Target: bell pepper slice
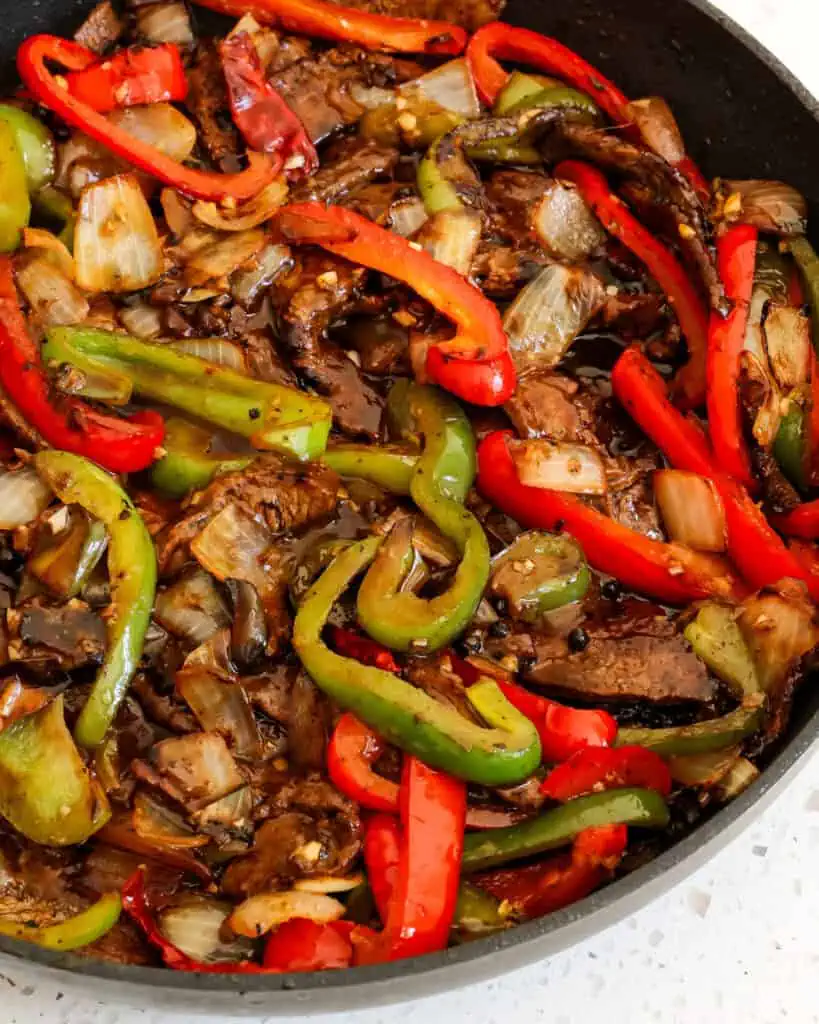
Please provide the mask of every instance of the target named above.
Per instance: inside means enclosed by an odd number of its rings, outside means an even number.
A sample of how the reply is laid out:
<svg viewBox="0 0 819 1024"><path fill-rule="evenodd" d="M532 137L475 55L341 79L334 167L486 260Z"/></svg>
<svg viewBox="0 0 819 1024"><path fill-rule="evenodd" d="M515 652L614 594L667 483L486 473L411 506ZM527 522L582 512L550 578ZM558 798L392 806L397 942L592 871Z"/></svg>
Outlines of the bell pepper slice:
<svg viewBox="0 0 819 1024"><path fill-rule="evenodd" d="M467 34L464 29L445 21L394 17L372 13L323 0L195 0L199 5L237 18L249 13L261 24L278 26L291 33L357 44L366 49L377 51L459 55L467 43Z"/></svg>
<svg viewBox="0 0 819 1024"><path fill-rule="evenodd" d="M17 68L23 83L36 100L56 114L71 127L78 129L135 167L191 197L217 201L230 198L238 202L252 198L275 178L281 167L281 160L252 152L248 154L248 168L236 174L222 174L188 167L168 157L152 146L138 139L71 94L48 68L48 62L53 62L73 71L83 70L97 61L96 55L75 42L48 35L35 35L24 41L17 53Z"/></svg>
<svg viewBox="0 0 819 1024"><path fill-rule="evenodd" d="M491 728L482 728L393 674L335 654L322 642L322 632L333 605L354 578L371 563L382 540L373 537L352 544L340 553L316 581L300 605L294 625L292 644L302 663L319 688L394 745L455 776L488 785L502 785L525 779L537 766L541 757L537 734L531 723L507 702L494 682L485 679L468 689L467 696Z"/></svg>
<svg viewBox="0 0 819 1024"><path fill-rule="evenodd" d="M772 453L787 480L799 491L803 492L807 489L809 444L808 430L810 426L809 417L798 401L790 400L787 411L780 421L779 428L773 444Z"/></svg>
<svg viewBox="0 0 819 1024"><path fill-rule="evenodd" d="M21 108L6 104L0 104L0 120L5 121L12 130L15 140L23 158L29 194L34 194L51 183L54 177L56 168L56 154L54 141L50 131L36 118Z"/></svg>
<svg viewBox="0 0 819 1024"><path fill-rule="evenodd" d="M387 672L400 673L400 667L394 658L390 650L377 642L346 629L332 625L329 630L332 643L337 652L346 657L355 659L365 665L373 666Z"/></svg>
<svg viewBox="0 0 819 1024"><path fill-rule="evenodd" d="M664 757L694 755L720 750L734 746L759 729L764 722L765 694L752 694L747 696L740 707L724 716L686 726L662 728L620 728L615 744L625 747L638 746L643 747Z"/></svg>
<svg viewBox="0 0 819 1024"><path fill-rule="evenodd" d="M267 941L264 954L264 967L269 970L281 972L305 972L346 968L352 964L354 948L350 937L355 927L352 922L339 921L322 924L303 918L294 918L281 924Z"/></svg>
<svg viewBox="0 0 819 1024"><path fill-rule="evenodd" d="M483 26L471 37L467 49L467 56L479 95L484 102L492 107L510 77L498 62L497 58L532 65L540 71L556 76L594 99L616 125L625 127L629 135L641 138L641 134L633 123L628 98L619 88L579 55L556 40L528 29L516 27L500 22L493 22ZM708 183L690 157L686 156L674 166L687 177L703 201L707 202L710 195Z"/></svg>
<svg viewBox="0 0 819 1024"><path fill-rule="evenodd" d="M665 293L676 314L688 348L689 360L678 373L675 385L686 405L692 408L702 405L706 397L706 366L708 347L708 317L704 303L682 266L672 252L656 239L633 215L622 200L612 192L604 175L589 164L574 160L561 162L553 171L557 179L573 183L608 232L621 242L642 261Z"/></svg>
<svg viewBox="0 0 819 1024"><path fill-rule="evenodd" d="M86 456L114 472L136 472L150 465L164 436L164 425L160 415L149 410L126 419L103 414L79 400L54 395L43 368L39 348L29 336L14 283L11 260L0 256L0 383L29 422L54 447Z"/></svg>
<svg viewBox="0 0 819 1024"><path fill-rule="evenodd" d="M473 404L501 405L515 392L515 374L500 316L496 306L458 272L436 261L426 252L405 239L377 225L349 209L310 202L283 207L278 216L278 227L287 240L318 244L333 253L360 265L379 271L405 283L457 326L453 339L429 345L426 372L431 380Z"/></svg>
<svg viewBox="0 0 819 1024"><path fill-rule="evenodd" d="M418 461L418 453L383 445L377 446L349 443L336 444L329 445L322 456L322 461L333 469L342 477L353 477L367 480L395 494L409 495L412 476Z"/></svg>
<svg viewBox="0 0 819 1024"><path fill-rule="evenodd" d="M384 744L380 737L350 713L346 713L339 720L333 732L327 751L327 767L329 776L336 788L362 806L370 810L397 813L399 805L399 789L398 784L377 774L371 766L384 750Z"/></svg>
<svg viewBox="0 0 819 1024"><path fill-rule="evenodd" d="M463 782L430 767L413 756L404 759L401 789L401 837L394 884L388 902L383 932L372 942L359 948L359 963L377 963L430 953L446 947L457 901L466 809L466 788Z"/></svg>
<svg viewBox="0 0 819 1024"><path fill-rule="evenodd" d="M478 489L490 501L524 526L551 531L564 529L580 543L590 563L598 570L613 576L634 590L673 604L684 604L709 596L732 596L738 583L729 572L715 570L713 562L681 546L653 540L627 528L570 495L521 484L507 444L511 431L496 431L486 437L478 447Z"/></svg>
<svg viewBox="0 0 819 1024"><path fill-rule="evenodd" d="M462 862L462 872L469 874L512 861L526 858L572 843L577 835L587 829L610 825L632 825L643 828L665 829L669 820L669 812L663 797L653 790L640 788L622 788L578 797L523 823L485 833L466 834Z"/></svg>
<svg viewBox="0 0 819 1024"><path fill-rule="evenodd" d="M744 438L738 389L741 353L743 349L748 319L748 312L754 281L758 235L757 229L749 225L736 225L725 232L717 241L717 268L725 289L726 298L732 301L731 311L724 317L712 311L709 327L706 401L709 431L714 457L718 466L752 491L757 485L752 472L748 448Z"/></svg>
<svg viewBox="0 0 819 1024"><path fill-rule="evenodd" d="M109 932L118 921L122 907L121 899L118 893L106 893L99 900L83 911L58 924L42 927L30 926L24 923L16 923L0 920L0 935L6 936L27 941L47 949L64 952L82 948L95 942Z"/></svg>
<svg viewBox="0 0 819 1024"><path fill-rule="evenodd" d="M257 49L248 32L235 32L226 37L219 46L233 120L250 150L281 155L287 169L309 174L318 166L318 155L301 122L274 87L265 77Z"/></svg>
<svg viewBox="0 0 819 1024"><path fill-rule="evenodd" d="M24 156L18 143L16 133L10 124L0 118L0 252L11 252L19 247L23 230L29 223L31 208Z"/></svg>
<svg viewBox="0 0 819 1024"><path fill-rule="evenodd" d="M363 852L367 873L367 878L382 924L386 924L393 894L395 890L402 843L401 827L397 814L399 807L399 786L395 784L395 815L388 813L375 814L366 824L363 847Z"/></svg>
<svg viewBox="0 0 819 1024"><path fill-rule="evenodd" d="M712 481L722 501L726 518L728 552L741 573L754 588L764 587L785 578L803 579L815 600L819 597L819 585L802 567L773 529L741 484L716 468L712 456L698 428L672 405L667 396L664 381L638 347L633 347L623 352L612 373L612 387L617 398L639 426L654 442L676 468L696 473Z"/></svg>
<svg viewBox="0 0 819 1024"><path fill-rule="evenodd" d="M213 439L209 431L195 424L177 417L170 417L166 422L166 431L163 446L165 454L152 466L151 479L154 486L169 497L182 498L192 490L204 488L214 476L225 472L243 469L252 462L255 455L240 456L211 454L209 450Z"/></svg>
<svg viewBox="0 0 819 1024"><path fill-rule="evenodd" d="M811 540L819 539L819 500L814 500L800 505L788 513L773 517L773 522L779 530L788 536Z"/></svg>
<svg viewBox="0 0 819 1024"><path fill-rule="evenodd" d="M457 548L461 558L451 585L437 597L426 599L399 589L412 563L411 521L399 523L381 548L360 587L356 604L358 621L370 636L395 650L432 652L450 644L471 621L489 577L490 555L487 538L478 519L464 508L464 499L474 477L475 465L474 435L467 416L448 395L428 386L399 383L392 388L390 406L400 405L408 415L407 429L424 437L424 447L410 480L410 493L416 505Z"/></svg>
<svg viewBox="0 0 819 1024"><path fill-rule="evenodd" d="M104 661L77 722L75 733L79 744L92 748L102 743L137 669L154 601L157 573L155 552L151 538L139 513L124 490L102 470L87 460L66 452L42 451L33 460L37 472L64 503L81 505L91 516L104 524L109 534L108 566L111 583L111 599L106 623L107 643Z"/></svg>
<svg viewBox="0 0 819 1024"><path fill-rule="evenodd" d="M80 70L72 71L64 76L71 97L101 113L109 112L117 108L161 102L180 102L187 96L187 78L178 47L170 42L151 47L136 47L121 50Z"/></svg>
<svg viewBox="0 0 819 1024"><path fill-rule="evenodd" d="M665 762L654 752L639 746L622 746L615 748L586 748L577 752L567 761L552 769L541 785L541 793L551 799L562 803L593 792L618 788L637 787L655 790L665 797L670 793L672 782L671 775Z"/></svg>

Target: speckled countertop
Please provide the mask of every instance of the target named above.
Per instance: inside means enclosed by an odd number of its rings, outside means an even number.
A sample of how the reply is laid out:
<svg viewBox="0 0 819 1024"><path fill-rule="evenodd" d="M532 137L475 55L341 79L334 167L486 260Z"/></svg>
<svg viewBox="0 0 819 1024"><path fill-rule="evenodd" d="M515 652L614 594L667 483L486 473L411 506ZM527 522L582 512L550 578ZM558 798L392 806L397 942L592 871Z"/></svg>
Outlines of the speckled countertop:
<svg viewBox="0 0 819 1024"><path fill-rule="evenodd" d="M497 981L402 1006L345 1015L346 1024L413 1024L429 1021L531 1024L541 1020L554 1024L582 1024L602 1018L608 1024L707 1022L759 1024L788 1020L806 1024L819 1018L819 751L775 804L748 830L708 864L668 894L608 931L536 966L509 974ZM0 1024L171 1024L195 1018L101 1005L63 987L22 974L0 980ZM816 54L819 20L818 0L716 0L717 4L765 43L819 96L819 63ZM231 1018L200 1017L204 1024L234 1024ZM316 1024L340 1019L320 1016Z"/></svg>

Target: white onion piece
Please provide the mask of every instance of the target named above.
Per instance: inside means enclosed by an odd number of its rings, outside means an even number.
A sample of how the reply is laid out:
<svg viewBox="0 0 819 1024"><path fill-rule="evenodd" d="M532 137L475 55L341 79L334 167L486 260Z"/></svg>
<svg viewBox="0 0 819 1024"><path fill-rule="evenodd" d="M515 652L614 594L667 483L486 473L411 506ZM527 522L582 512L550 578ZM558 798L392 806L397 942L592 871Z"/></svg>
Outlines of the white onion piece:
<svg viewBox="0 0 819 1024"><path fill-rule="evenodd" d="M195 222L190 201L171 188L163 188L160 194L160 202L166 222L176 239L181 239L193 226Z"/></svg>
<svg viewBox="0 0 819 1024"><path fill-rule="evenodd" d="M464 276L468 275L481 238L482 219L479 212L466 209L442 211L435 214L423 225L417 237L417 241L435 260L448 266Z"/></svg>
<svg viewBox="0 0 819 1024"><path fill-rule="evenodd" d="M74 132L67 141L58 147L57 173L54 183L57 188L69 192L73 199L78 199L84 187L93 182L114 174L127 172L128 168L126 164L118 159L101 145L95 142L81 132Z"/></svg>
<svg viewBox="0 0 819 1024"><path fill-rule="evenodd" d="M252 229L247 231L237 232L216 240L213 245L205 244L190 257L185 268L185 280L190 285L195 286L228 276L260 252L267 240L263 231L259 229Z"/></svg>
<svg viewBox="0 0 819 1024"><path fill-rule="evenodd" d="M30 306L33 315L43 327L62 325L78 324L85 320L89 313L89 304L86 298L52 260L47 254L20 263L16 276L17 284Z"/></svg>
<svg viewBox="0 0 819 1024"><path fill-rule="evenodd" d="M253 584L261 596L270 586L263 565L263 556L272 543L272 534L264 524L230 504L220 511L195 538L190 545L192 554L205 569L219 580L242 579Z"/></svg>
<svg viewBox="0 0 819 1024"><path fill-rule="evenodd" d="M219 338L210 338L196 339L192 338L171 342L169 347L176 351L197 357L211 363L230 368L240 373L246 373L247 368L243 351L238 345Z"/></svg>
<svg viewBox="0 0 819 1024"><path fill-rule="evenodd" d="M171 43L184 48L194 44L194 36L188 11L184 3L173 0L173 2L141 5L136 8L136 18L139 35L149 42L156 44Z"/></svg>
<svg viewBox="0 0 819 1024"><path fill-rule="evenodd" d="M196 570L156 594L154 617L160 625L174 635L182 638L197 646L205 642L218 630L230 624L231 616L226 603L219 593L211 576L200 570Z"/></svg>
<svg viewBox="0 0 819 1024"><path fill-rule="evenodd" d="M150 339L158 337L162 329L162 316L160 310L145 303L138 303L132 306L124 307L118 311L119 320L130 334L143 339Z"/></svg>
<svg viewBox="0 0 819 1024"><path fill-rule="evenodd" d="M51 232L44 229L26 227L23 231L23 246L27 249L40 249L68 280L75 281L75 264L73 256L66 246L64 242Z"/></svg>
<svg viewBox="0 0 819 1024"><path fill-rule="evenodd" d="M768 308L763 327L763 331L770 367L780 387L785 390L790 390L808 382L810 367L811 336L812 332L810 317L795 307L772 304Z"/></svg>
<svg viewBox="0 0 819 1024"><path fill-rule="evenodd" d="M140 791L135 797L132 821L135 832L141 839L174 849L195 849L208 845L209 837L197 835L185 822L181 816L162 803L151 794Z"/></svg>
<svg viewBox="0 0 819 1024"><path fill-rule="evenodd" d="M74 248L79 286L89 292L124 292L140 290L156 282L164 270L162 250L152 213L136 179L131 173L111 177L84 189L80 202L75 232Z"/></svg>
<svg viewBox="0 0 819 1024"><path fill-rule="evenodd" d="M778 585L777 591L764 591L749 598L742 604L742 612L738 621L755 663L761 687L766 691L777 685L787 675L794 661L809 652L819 641L819 632L814 615L814 608L807 598L803 585L792 581L784 581Z"/></svg>
<svg viewBox="0 0 819 1024"><path fill-rule="evenodd" d="M394 233L408 238L415 234L427 220L428 216L423 202L419 196L413 195L396 200L390 207L389 212L390 230Z"/></svg>
<svg viewBox="0 0 819 1024"><path fill-rule="evenodd" d="M561 260L582 260L600 247L606 241L606 234L577 189L554 180L547 187L542 198L533 209L531 222L533 229L549 252Z"/></svg>
<svg viewBox="0 0 819 1024"><path fill-rule="evenodd" d="M759 445L765 449L770 448L777 436L783 413L783 396L770 370L765 354L760 358L751 350L744 350L740 356L740 375L743 381L747 379L760 397L757 413L752 428L752 434Z"/></svg>
<svg viewBox="0 0 819 1024"><path fill-rule="evenodd" d="M344 915L345 907L341 902L323 894L292 891L290 892L261 893L251 897L235 908L228 919L228 924L236 934L252 938L257 938L293 918L305 918L323 924L338 920Z"/></svg>
<svg viewBox="0 0 819 1024"><path fill-rule="evenodd" d="M724 509L711 481L693 473L675 470L661 470L654 473L654 492L664 524L671 539L695 550L716 553L724 551L726 546Z"/></svg>
<svg viewBox="0 0 819 1024"><path fill-rule="evenodd" d="M240 757L250 760L260 757L262 746L258 727L245 692L239 683L223 680L215 674L197 666L181 669L176 675L176 690L190 707L203 729L217 732L230 738L233 751Z"/></svg>
<svg viewBox="0 0 819 1024"><path fill-rule="evenodd" d="M763 231L789 236L804 234L807 226L807 204L802 194L789 185L778 181L752 179L748 180L722 180L721 185L721 194L724 200L723 215L726 221L750 224Z"/></svg>
<svg viewBox="0 0 819 1024"><path fill-rule="evenodd" d="M273 180L253 198L231 210L218 206L215 202L198 201L193 204L192 213L201 222L217 230L238 232L257 227L272 218L287 199L288 191L286 178L282 176Z"/></svg>
<svg viewBox="0 0 819 1024"><path fill-rule="evenodd" d="M605 301L605 290L602 282L598 276L582 267L555 264L546 267L521 290L504 315L503 322L513 360L520 372L536 367L545 368L555 366Z"/></svg>
<svg viewBox="0 0 819 1024"><path fill-rule="evenodd" d="M659 97L649 97L633 101L627 105L628 114L637 126L646 144L656 153L674 166L685 158L686 152L679 128L670 107L665 100Z"/></svg>
<svg viewBox="0 0 819 1024"><path fill-rule="evenodd" d="M327 894L349 892L364 882L364 876L361 872L348 877L324 876L301 878L294 881L293 886L296 891Z"/></svg>
<svg viewBox="0 0 819 1024"><path fill-rule="evenodd" d="M52 492L42 481L34 469L28 467L13 471L0 473L0 530L10 530L25 525L33 520L47 508L52 498Z"/></svg>
<svg viewBox="0 0 819 1024"><path fill-rule="evenodd" d="M521 483L527 486L552 489L569 493L600 495L606 493L606 477L604 464L599 454L592 448L577 444L555 443L543 439L510 442L509 449Z"/></svg>
<svg viewBox="0 0 819 1024"><path fill-rule="evenodd" d="M197 895L187 894L180 897L175 905L162 911L158 918L158 926L164 937L183 953L199 962L220 963L248 960L252 953L252 945L244 939L238 938L226 942L222 937L222 928L232 909L232 905Z"/></svg>
<svg viewBox="0 0 819 1024"><path fill-rule="evenodd" d="M177 788L192 810L199 809L223 797L244 785L245 781L240 773L223 737L215 732L201 732L162 740L153 747L152 754L155 766L160 773Z"/></svg>
<svg viewBox="0 0 819 1024"><path fill-rule="evenodd" d="M374 110L386 105L392 105L395 101L395 91L386 88L365 86L362 82L354 81L349 86L349 95L354 102L366 110Z"/></svg>
<svg viewBox="0 0 819 1024"><path fill-rule="evenodd" d="M398 92L407 99L418 95L425 101L437 104L443 109L462 115L466 118L477 118L482 111L468 61L464 58L459 58L448 62L428 73L401 86Z"/></svg>
<svg viewBox="0 0 819 1024"><path fill-rule="evenodd" d="M154 147L173 160L181 162L189 157L196 143L196 129L192 122L171 104L162 102L148 105L127 107L116 110L106 116L109 121L143 142Z"/></svg>
<svg viewBox="0 0 819 1024"><path fill-rule="evenodd" d="M198 828L203 829L210 827L239 829L247 826L250 822L254 801L253 791L250 785L246 785L195 812L191 816Z"/></svg>
<svg viewBox="0 0 819 1024"><path fill-rule="evenodd" d="M262 290L270 285L280 273L291 268L293 264L292 251L288 245L270 244L260 251L246 266L239 269L231 277L231 293L234 299L242 305L247 307L256 300Z"/></svg>

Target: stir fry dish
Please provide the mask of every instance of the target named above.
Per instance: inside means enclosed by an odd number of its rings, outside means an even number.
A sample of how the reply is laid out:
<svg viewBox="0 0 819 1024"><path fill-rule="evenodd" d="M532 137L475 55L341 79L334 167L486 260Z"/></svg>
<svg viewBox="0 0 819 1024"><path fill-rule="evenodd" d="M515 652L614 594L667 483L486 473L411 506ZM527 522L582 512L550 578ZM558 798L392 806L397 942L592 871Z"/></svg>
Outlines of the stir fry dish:
<svg viewBox="0 0 819 1024"><path fill-rule="evenodd" d="M348 8L323 0L203 0L194 12L184 0L101 0L71 39L36 34L18 48L19 84L0 107L0 935L115 962L215 973L307 972L381 963L442 950L558 911L647 862L752 784L780 742L819 641L819 259L806 237L806 201L780 181L705 179L690 155L663 98L631 98L560 41L501 22L498 0L360 0Z"/></svg>

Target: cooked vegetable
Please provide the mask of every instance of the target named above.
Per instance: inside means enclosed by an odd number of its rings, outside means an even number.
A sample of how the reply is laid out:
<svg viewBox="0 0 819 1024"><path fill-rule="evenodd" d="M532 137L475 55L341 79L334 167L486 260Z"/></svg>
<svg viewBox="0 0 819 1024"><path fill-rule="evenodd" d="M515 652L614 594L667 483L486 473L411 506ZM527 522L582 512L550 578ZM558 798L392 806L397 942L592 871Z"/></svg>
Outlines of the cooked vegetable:
<svg viewBox="0 0 819 1024"><path fill-rule="evenodd" d="M23 229L28 225L31 210L25 161L17 133L7 120L0 118L0 252L11 252L19 246Z"/></svg>
<svg viewBox="0 0 819 1024"><path fill-rule="evenodd" d="M548 488L567 493L600 495L605 493L607 488L605 470L601 457L594 449L581 445L549 442L543 439L510 443L509 448L519 479L523 485L538 488Z"/></svg>
<svg viewBox="0 0 819 1024"><path fill-rule="evenodd" d="M14 923L0 920L0 934L30 942L47 949L67 952L90 945L108 933L118 921L121 911L121 900L118 893L107 893L87 909L72 917L58 924L47 926L34 926L24 923Z"/></svg>
<svg viewBox="0 0 819 1024"><path fill-rule="evenodd" d="M12 131L17 147L22 155L29 194L34 194L52 182L55 172L55 148L52 135L42 123L22 108L6 104L0 104L0 118Z"/></svg>
<svg viewBox="0 0 819 1024"><path fill-rule="evenodd" d="M675 541L695 550L709 552L720 552L725 550L725 514L719 497L710 481L696 474L677 470L661 470L654 474L654 492L668 534Z"/></svg>
<svg viewBox="0 0 819 1024"><path fill-rule="evenodd" d="M539 533L526 533L518 536L509 547L493 559L489 590L495 595L507 601L513 616L534 623L545 613L582 598L587 591L590 581L590 574L580 546L569 537Z"/></svg>
<svg viewBox="0 0 819 1024"><path fill-rule="evenodd" d="M709 602L701 607L696 618L685 628L685 636L698 655L717 676L734 690L740 699L756 693L761 689L755 663L738 624L736 610L728 606Z"/></svg>

